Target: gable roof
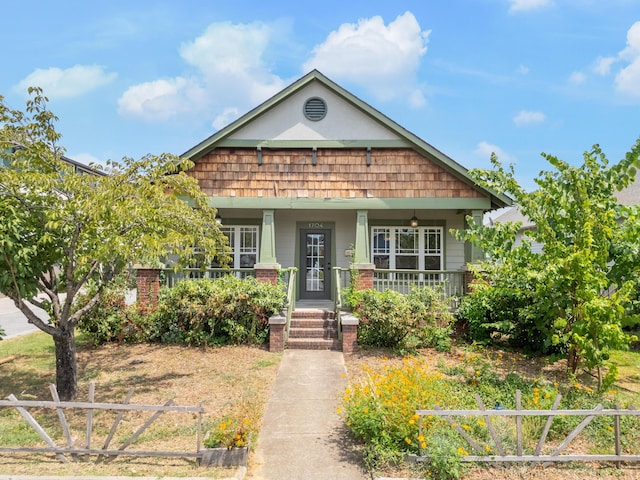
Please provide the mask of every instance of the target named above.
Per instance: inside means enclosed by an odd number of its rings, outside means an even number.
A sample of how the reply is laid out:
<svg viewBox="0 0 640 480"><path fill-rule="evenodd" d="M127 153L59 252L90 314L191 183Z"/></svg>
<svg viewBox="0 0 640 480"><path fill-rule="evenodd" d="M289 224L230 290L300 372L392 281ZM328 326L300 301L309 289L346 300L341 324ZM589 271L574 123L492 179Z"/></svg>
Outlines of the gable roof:
<svg viewBox="0 0 640 480"><path fill-rule="evenodd" d="M634 206L639 205L640 207L640 179L636 179L633 183L630 184L625 188L613 194L617 200L620 205Z"/></svg>
<svg viewBox="0 0 640 480"><path fill-rule="evenodd" d="M371 106L326 77L319 71L314 69L269 99L185 152L181 155L195 161L202 157L230 138L240 130L293 95L314 82L318 82L362 113L398 136L405 144L431 159L437 164L491 199L492 208L500 208L513 204L509 197L495 193L476 184L469 174L467 169L452 159ZM346 142L344 146L353 146ZM256 143L255 147L261 146Z"/></svg>

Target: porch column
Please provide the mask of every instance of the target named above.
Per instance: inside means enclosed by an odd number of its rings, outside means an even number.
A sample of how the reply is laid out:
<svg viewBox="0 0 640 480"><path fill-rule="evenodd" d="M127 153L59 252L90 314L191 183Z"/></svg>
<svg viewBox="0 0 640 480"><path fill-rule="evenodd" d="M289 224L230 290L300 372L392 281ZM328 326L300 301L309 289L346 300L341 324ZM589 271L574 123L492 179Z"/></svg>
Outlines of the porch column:
<svg viewBox="0 0 640 480"><path fill-rule="evenodd" d="M354 264L371 264L370 253L369 231L368 222L368 211L364 210L357 211L355 243L355 249L353 261Z"/></svg>
<svg viewBox="0 0 640 480"><path fill-rule="evenodd" d="M482 249L473 244L470 244L470 252L469 263L475 263L484 260L485 257ZM484 212L481 210L471 210L471 216L476 224L481 225L483 224L483 220Z"/></svg>
<svg viewBox="0 0 640 480"><path fill-rule="evenodd" d="M358 275L355 280L355 288L360 290L373 288L373 277L375 266L371 261L371 257L368 220L368 210L359 210L357 213L356 225L355 248L353 262L351 266L352 270L356 270Z"/></svg>
<svg viewBox="0 0 640 480"><path fill-rule="evenodd" d="M258 280L276 284L278 277L278 272L281 267L277 262L275 251L275 231L274 210L263 210L263 217L261 230L260 249L260 262L254 265L256 276Z"/></svg>

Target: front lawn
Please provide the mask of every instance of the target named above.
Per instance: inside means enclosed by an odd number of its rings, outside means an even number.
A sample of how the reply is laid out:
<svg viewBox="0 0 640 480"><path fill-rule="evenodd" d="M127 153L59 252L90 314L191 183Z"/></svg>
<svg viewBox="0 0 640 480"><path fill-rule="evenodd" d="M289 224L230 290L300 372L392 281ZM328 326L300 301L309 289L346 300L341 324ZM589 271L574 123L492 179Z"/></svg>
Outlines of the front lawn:
<svg viewBox="0 0 640 480"><path fill-rule="evenodd" d="M206 432L218 419L229 415L242 417L255 436L259 428L261 417L279 366L281 355L267 352L264 348L241 346L211 348L153 344L108 344L95 348L80 335L78 344L79 390L78 401L87 401L88 385L93 380L96 385L96 402L122 403L130 386L136 387L130 403L159 405L173 398L175 405L196 406L202 401L206 412L203 418ZM66 475L229 476L226 470L196 467L194 460L122 457L107 463L84 462L63 464L50 455L0 454L3 474ZM51 336L38 332L0 342L0 397L5 398L12 393L22 400L51 400L48 385L55 381L55 361ZM196 414L163 414L131 449L196 451ZM13 408L2 408L0 412L0 446L43 445L31 428ZM142 425L150 415L127 414L111 445L118 449L121 441ZM99 416L96 412L93 445L97 447L102 445L115 415L111 413ZM86 418L84 414L70 421L73 435L84 445ZM49 411L50 420L42 420L54 431L59 428L55 411Z"/></svg>

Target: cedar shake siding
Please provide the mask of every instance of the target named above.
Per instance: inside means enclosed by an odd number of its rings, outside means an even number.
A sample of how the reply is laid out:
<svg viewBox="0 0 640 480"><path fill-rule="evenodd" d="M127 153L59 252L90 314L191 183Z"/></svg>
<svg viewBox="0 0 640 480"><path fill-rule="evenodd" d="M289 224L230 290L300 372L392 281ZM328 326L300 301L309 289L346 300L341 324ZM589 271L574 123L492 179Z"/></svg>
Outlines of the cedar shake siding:
<svg viewBox="0 0 640 480"><path fill-rule="evenodd" d="M371 149L371 165L367 166L367 149L348 149L318 148L316 154L316 166L312 164L312 152L311 148L299 149L262 149L262 165L258 164L257 149L219 147L202 156L187 173L197 179L202 190L211 197L296 198L481 198L485 195L424 156L409 148Z"/></svg>

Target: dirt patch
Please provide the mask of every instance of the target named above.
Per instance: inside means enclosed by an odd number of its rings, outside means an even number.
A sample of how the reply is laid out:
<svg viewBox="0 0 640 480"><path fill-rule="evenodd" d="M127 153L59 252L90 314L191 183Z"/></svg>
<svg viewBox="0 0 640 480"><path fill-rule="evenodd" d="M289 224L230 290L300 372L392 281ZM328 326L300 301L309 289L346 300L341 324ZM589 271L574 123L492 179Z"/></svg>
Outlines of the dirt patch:
<svg viewBox="0 0 640 480"><path fill-rule="evenodd" d="M241 410L253 422L256 433L279 366L281 355L271 353L262 348L242 347L199 348L157 345L112 345L78 351L79 387L78 401L87 401L89 382L94 381L96 385L95 401L122 403L130 387L136 388L130 403L160 405L173 398L174 405L195 406L202 404L206 411L203 417L204 431L218 417ZM89 462L62 464L55 459L40 455L2 455L2 470L6 474L55 475L76 475L227 476L229 471L198 467L193 460L121 457L107 463L95 463L96 456ZM178 413L162 415L131 449L140 450L197 451L197 414ZM9 364L4 365L0 374L0 392L4 398L11 393L23 399L51 399L46 386L53 381L52 374L30 369L25 359L18 358ZM111 447L119 448L121 442L138 429L151 415L127 413ZM101 447L115 416L111 411L100 415L96 412L92 447ZM86 413L68 415L72 430L79 439L78 446L84 446L86 427ZM38 382L26 382L22 384L40 385L36 391L25 391L19 382L31 376L37 377Z"/></svg>

